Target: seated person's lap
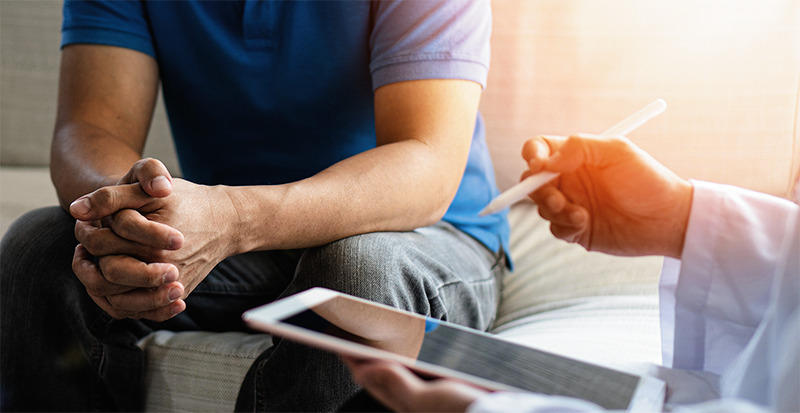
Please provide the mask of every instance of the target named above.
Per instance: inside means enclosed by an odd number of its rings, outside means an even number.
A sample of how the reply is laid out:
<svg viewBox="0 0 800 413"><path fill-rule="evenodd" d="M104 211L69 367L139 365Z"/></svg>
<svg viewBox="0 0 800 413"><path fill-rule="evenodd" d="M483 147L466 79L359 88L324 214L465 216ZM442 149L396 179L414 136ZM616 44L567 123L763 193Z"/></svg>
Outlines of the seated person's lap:
<svg viewBox="0 0 800 413"><path fill-rule="evenodd" d="M366 234L348 238L324 246L302 250L254 252L228 258L217 266L186 300L187 311L164 323L130 320L115 322L94 304L70 268L76 242L74 235L74 219L57 206L33 211L20 218L8 231L2 242L3 346L5 355L14 354L16 359L29 360L37 355L16 352L31 340L50 346L82 347L86 353L98 357L88 361L92 369L141 365L141 355L127 354L137 351L136 341L154 329L227 331L245 330L240 317L244 310L311 287L320 286L477 328L488 329L495 315L499 276L495 274L503 269L503 261L476 241L444 222L411 232ZM347 375L326 382L335 390L338 379L345 388L353 387ZM287 350L275 349L277 353L310 351L297 345L282 345ZM4 368L4 375L21 371L26 361L17 368ZM25 337L4 332L18 330L25 324ZM51 366L41 365L46 371L64 364L55 359ZM352 393L353 389L338 393L337 400ZM323 355L331 363L340 364L335 358ZM100 341L104 348L97 356ZM59 348L56 353L73 351ZM140 373L131 373L134 381ZM4 356L2 361L15 363Z"/></svg>

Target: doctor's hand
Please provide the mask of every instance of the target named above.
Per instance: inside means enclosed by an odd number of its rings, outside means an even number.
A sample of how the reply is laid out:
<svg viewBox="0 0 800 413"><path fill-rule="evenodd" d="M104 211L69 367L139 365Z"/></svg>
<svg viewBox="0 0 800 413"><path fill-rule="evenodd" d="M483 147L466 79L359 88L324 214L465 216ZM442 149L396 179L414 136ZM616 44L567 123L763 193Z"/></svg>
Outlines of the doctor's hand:
<svg viewBox="0 0 800 413"><path fill-rule="evenodd" d="M73 204L71 211L77 219L75 234L80 243L73 260L73 269L97 304L114 318L145 318L162 322L186 309L183 301L205 277L217 263L234 253L235 222L236 213L222 187L196 185L184 180L173 179L169 195L158 198L146 193L141 183L125 184L101 188L81 198ZM78 210L74 205L83 199L89 207ZM98 220L102 222L102 226L96 225Z"/></svg>
<svg viewBox="0 0 800 413"><path fill-rule="evenodd" d="M561 172L560 176L529 195L538 206L539 214L551 223L551 232L560 239L578 243L588 250L624 256L662 255L680 258L691 205L692 187L690 183L682 179L624 137L607 138L591 135L579 135L570 137L540 136L525 142L522 153L530 168L522 174L523 179L542 170Z"/></svg>
<svg viewBox="0 0 800 413"><path fill-rule="evenodd" d="M376 399L394 411L403 412L464 412L471 403L481 396L487 394L486 390L451 379L437 379L430 381L426 381L420 378L403 365L382 360L364 360L342 356L345 363L352 371L354 379Z"/></svg>

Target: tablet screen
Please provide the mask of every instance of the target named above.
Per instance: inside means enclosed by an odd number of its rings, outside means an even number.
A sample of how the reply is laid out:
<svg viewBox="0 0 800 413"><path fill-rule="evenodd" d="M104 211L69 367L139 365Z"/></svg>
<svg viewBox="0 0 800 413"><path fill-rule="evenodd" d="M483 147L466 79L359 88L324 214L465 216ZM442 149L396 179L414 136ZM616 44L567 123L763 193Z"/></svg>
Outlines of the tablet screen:
<svg viewBox="0 0 800 413"><path fill-rule="evenodd" d="M290 311L277 317L276 322L383 350L415 360L414 366L425 372L429 366L441 367L515 388L538 393L576 397L590 401L608 409L626 409L630 405L641 377L548 353L499 339L495 336L343 295L338 294L321 302Z"/></svg>

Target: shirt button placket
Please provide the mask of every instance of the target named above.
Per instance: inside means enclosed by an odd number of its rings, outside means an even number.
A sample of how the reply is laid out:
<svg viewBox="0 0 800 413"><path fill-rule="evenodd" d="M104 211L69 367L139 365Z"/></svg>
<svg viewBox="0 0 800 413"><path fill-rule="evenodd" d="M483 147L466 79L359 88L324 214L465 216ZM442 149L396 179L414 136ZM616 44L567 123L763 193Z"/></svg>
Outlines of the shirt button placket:
<svg viewBox="0 0 800 413"><path fill-rule="evenodd" d="M273 48L272 21L271 17L272 13L273 2L269 0L246 0L244 5L243 22L243 34L246 49L251 50L269 50Z"/></svg>

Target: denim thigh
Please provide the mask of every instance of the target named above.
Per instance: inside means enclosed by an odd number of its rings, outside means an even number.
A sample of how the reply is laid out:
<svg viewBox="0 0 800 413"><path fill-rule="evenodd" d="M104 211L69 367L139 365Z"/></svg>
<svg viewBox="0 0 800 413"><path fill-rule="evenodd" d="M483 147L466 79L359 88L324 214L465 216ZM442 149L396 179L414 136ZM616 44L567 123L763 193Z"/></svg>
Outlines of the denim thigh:
<svg viewBox="0 0 800 413"><path fill-rule="evenodd" d="M306 250L300 258L294 278L283 296L315 287L324 287L407 310L482 330L489 328L495 316L499 292L498 287L505 264L504 253L494 254L474 239L444 222L409 232L386 232L365 234L347 238L327 245ZM237 404L237 411L334 411L358 390L348 371L336 355L277 338L274 345L255 361L243 383Z"/></svg>
<svg viewBox="0 0 800 413"><path fill-rule="evenodd" d="M142 352L135 343L155 329L228 331L245 329L240 320L242 311L311 287L322 286L423 314L480 329L488 328L495 314L499 277L504 267L501 254L493 254L476 241L445 223L409 232L364 234L308 250L255 252L230 257L218 265L187 299L187 311L164 323L126 319L114 320L94 303L70 268L76 241L74 237L74 219L58 206L33 211L18 219L7 232L0 247L0 329L2 340L0 371L0 410L77 411L134 411L142 409ZM238 408L246 410L334 410L358 389L341 363L334 355L279 340L253 364L240 393Z"/></svg>
<svg viewBox="0 0 800 413"><path fill-rule="evenodd" d="M136 410L141 409L139 386L141 379L141 353L136 345L138 336L144 334L146 329L133 319L115 322L93 302L71 269L72 256L78 243L74 236L75 220L59 206L31 211L20 218L7 230L0 245L0 293L2 356L0 379L3 411L89 411L125 409ZM121 364L128 368L117 369ZM116 392L110 389L125 389Z"/></svg>
<svg viewBox="0 0 800 413"><path fill-rule="evenodd" d="M293 277L302 251L275 251L243 254L226 259L215 268L187 299L187 311L172 319L162 323L144 320L114 320L93 302L71 268L72 257L78 241L74 237L75 220L59 206L30 211L20 218L8 229L0 245L0 346L0 411L135 411L143 409L142 376L143 355L136 342L141 338L157 329L226 331L246 330L241 320L241 312L275 299L284 291Z"/></svg>

